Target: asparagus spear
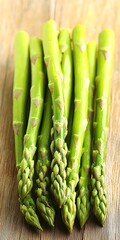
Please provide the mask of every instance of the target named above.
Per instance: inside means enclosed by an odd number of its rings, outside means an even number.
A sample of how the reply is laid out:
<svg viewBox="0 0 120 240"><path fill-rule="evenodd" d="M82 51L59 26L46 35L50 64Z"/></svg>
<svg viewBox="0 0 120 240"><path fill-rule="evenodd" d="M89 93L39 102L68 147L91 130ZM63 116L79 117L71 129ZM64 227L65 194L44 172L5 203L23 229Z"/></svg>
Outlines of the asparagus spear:
<svg viewBox="0 0 120 240"><path fill-rule="evenodd" d="M66 139L67 145L69 150L71 137L71 132L73 121L74 107L74 90L73 88L71 99L70 114L68 121L68 131Z"/></svg>
<svg viewBox="0 0 120 240"><path fill-rule="evenodd" d="M89 98L88 105L88 124L86 129L84 142L83 147L83 153L81 161L80 176L78 187L77 200L77 216L80 223L81 229L89 217L90 209L90 175L91 157L92 129L93 108L93 97L94 83L96 71L96 53L97 47L96 42L91 41L91 42L88 43L87 48L88 55L89 69L90 82L89 89L88 100Z"/></svg>
<svg viewBox="0 0 120 240"><path fill-rule="evenodd" d="M106 147L106 138L107 140L106 132L108 125L109 108L110 100L110 90L112 71L113 62L114 48L114 35L113 31L109 29L106 29L101 32L99 36L98 51L97 71L96 84L96 94L95 99L96 103L95 110L94 133L93 140L93 162L91 168L91 182L92 188L91 201L94 213L99 222L103 225L106 219L107 213L107 206L105 186L104 182L105 182L104 178L105 170Z"/></svg>
<svg viewBox="0 0 120 240"><path fill-rule="evenodd" d="M13 125L15 141L15 147L16 163L16 167L18 167L21 161L22 154L23 148L23 140L26 128L27 120L27 110L26 112L27 107L28 97L30 82L29 69L30 71L29 56L29 37L27 33L22 31L20 31L16 34L15 41L14 62L14 76L13 97Z"/></svg>
<svg viewBox="0 0 120 240"><path fill-rule="evenodd" d="M48 76L49 86L51 93L52 97L53 113L53 135L54 137L52 142L51 147L53 158L51 165L51 190L58 205L60 208L66 199L66 168L67 162L66 158L67 148L65 141L66 133L66 122L64 110L63 88L63 76L60 64L60 54L58 42L58 36L55 22L52 20L50 20L44 24L43 31L43 45L45 57L45 64L46 62Z"/></svg>
<svg viewBox="0 0 120 240"><path fill-rule="evenodd" d="M67 227L70 232L72 231L73 226L76 214L76 210L75 199L76 195L75 188L78 182L79 178L80 157L81 157L83 141L87 123L88 96L89 79L88 68L87 53L86 44L86 34L85 29L83 25L78 25L74 28L72 37L73 39L73 54L74 60L75 82L75 87L74 112L73 123L72 128L70 146L69 151L68 161L67 176L67 182L70 192L70 193L65 204L63 205L62 210L62 216L63 220Z"/></svg>
<svg viewBox="0 0 120 240"><path fill-rule="evenodd" d="M37 195L37 202L36 200L38 210L39 210L42 216L49 224L49 225L54 226L55 211L54 208L49 191L50 181L49 177L50 173L51 156L50 151L50 135L52 124L52 113L51 102L51 98L49 90L47 90L46 98L44 108L43 118L42 121L42 125L39 137L38 138L38 158L36 166L37 180L36 179L37 187L36 191Z"/></svg>
<svg viewBox="0 0 120 240"><path fill-rule="evenodd" d="M71 99L73 83L73 76L72 57L72 53L70 37L69 31L66 29L61 29L59 33L59 44L61 55L61 64L63 75L64 82L63 80L63 85L64 93L63 91L64 96L65 114L65 115L68 121L69 117L71 103Z"/></svg>
<svg viewBox="0 0 120 240"><path fill-rule="evenodd" d="M16 160L16 166L18 169L21 163L23 148L23 140L26 128L27 116L27 106L29 89L30 81L29 70L30 72L29 63L29 37L27 33L22 31L21 31L16 34L15 43L15 52L14 56L15 64L14 81L13 94L13 125L15 138ZM35 205L34 201L31 197L30 195L22 201L20 198L20 209L28 223L38 228L38 229L42 229L40 225L39 220L35 212Z"/></svg>
<svg viewBox="0 0 120 240"><path fill-rule="evenodd" d="M40 40L35 37L31 39L30 46L30 53L31 63L32 77L31 98L31 103L28 124L26 134L24 137L23 159L19 165L18 178L19 183L18 184L18 190L20 198L19 197L20 204L20 208L26 219L28 223L36 227L41 230L42 230L39 220L35 211L36 208L35 203L31 196L32 195L31 191L33 184L34 165L34 161L33 159L36 148L36 142L39 128L41 120L43 107L44 91L45 82L44 78L43 65L43 55L42 44Z"/></svg>
<svg viewBox="0 0 120 240"><path fill-rule="evenodd" d="M39 152L39 159L43 159L42 160L38 160L36 169L37 169L38 176L41 171L41 175L37 181L39 187L37 191L38 195L37 201L37 205L40 212L43 217L49 224L53 226L54 224L55 211L52 205L52 200L51 202L49 191L48 193L47 188L49 185L49 180L48 176L50 161L49 145L50 139L49 132L50 134L51 122L51 113L52 115L51 106L51 100L48 92L46 105L46 109L44 113L42 129L41 130L41 134L39 140L39 148L38 146ZM66 29L62 29L59 34L59 43L60 49L62 56L62 64L61 62L64 79L64 96L65 106L66 108L65 111L67 119L69 114L71 96L72 86L72 59L70 42L70 38L69 33ZM66 71L66 66L68 71L67 73ZM48 118L49 120L49 125L48 122ZM46 152L48 153L43 153Z"/></svg>
<svg viewBox="0 0 120 240"><path fill-rule="evenodd" d="M44 91L45 79L44 81L43 62L43 58L42 45L40 40L36 37L35 37L31 39L30 46L30 53L32 69L32 77L31 98L31 102L30 111L27 129L24 139L23 159L20 164L19 166L18 177L18 190L19 194L22 199L31 191L33 184L34 164L33 156L34 156L36 149L36 142L38 134L38 130L40 125L42 114L43 107Z"/></svg>

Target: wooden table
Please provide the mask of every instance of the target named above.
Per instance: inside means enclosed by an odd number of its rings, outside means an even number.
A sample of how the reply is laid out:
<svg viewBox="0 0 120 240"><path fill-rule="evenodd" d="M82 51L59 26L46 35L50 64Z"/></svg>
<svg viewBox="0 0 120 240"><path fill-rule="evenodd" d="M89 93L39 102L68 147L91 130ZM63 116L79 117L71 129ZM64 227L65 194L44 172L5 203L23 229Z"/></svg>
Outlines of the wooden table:
<svg viewBox="0 0 120 240"><path fill-rule="evenodd" d="M0 240L36 240L40 239L57 240L61 239L86 240L116 240L120 239L120 1L118 0L50 0L0 0L0 82ZM16 171L15 165L14 144L12 125L12 96L13 74L13 53L14 39L16 31L23 29L27 31L31 36L36 35L40 36L42 23L50 18L54 18L60 27L62 26L72 28L76 23L80 22L86 24L88 40L93 39L97 40L98 33L105 27L110 27L115 30L116 38L116 46L114 70L113 76L112 87L111 106L108 142L106 170L106 176L108 203L108 217L103 229L98 225L92 215L84 228L81 231L77 222L71 235L68 234L62 223L59 214L57 217L57 223L55 229L51 229L43 223L44 231L43 233L33 231L25 222L19 209L17 190Z"/></svg>

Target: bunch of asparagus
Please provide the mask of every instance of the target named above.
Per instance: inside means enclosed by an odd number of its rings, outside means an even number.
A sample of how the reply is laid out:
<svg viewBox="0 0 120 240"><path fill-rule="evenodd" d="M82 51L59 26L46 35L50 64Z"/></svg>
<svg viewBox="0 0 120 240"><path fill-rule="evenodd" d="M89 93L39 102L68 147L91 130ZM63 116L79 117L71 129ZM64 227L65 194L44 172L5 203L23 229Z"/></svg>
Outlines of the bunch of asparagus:
<svg viewBox="0 0 120 240"><path fill-rule="evenodd" d="M50 226L54 226L55 218L55 207L60 208L63 221L69 231L72 231L76 215L82 228L86 222L90 214L91 207L95 215L102 226L105 222L107 214L107 204L105 188L105 167L107 132L109 114L110 98L110 90L114 52L114 34L112 30L108 29L103 30L99 35L98 44L93 41L86 43L86 28L82 25L78 25L73 29L72 36L72 42L68 29L57 30L54 20L50 20L43 25L42 41L37 36L30 39L27 33L23 31L17 33L15 40L15 48L14 61L15 65L13 95L13 125L15 140L16 165L18 172L17 176L18 180L18 191L19 195L20 209L27 222L38 229L42 230L38 214L40 214Z"/></svg>

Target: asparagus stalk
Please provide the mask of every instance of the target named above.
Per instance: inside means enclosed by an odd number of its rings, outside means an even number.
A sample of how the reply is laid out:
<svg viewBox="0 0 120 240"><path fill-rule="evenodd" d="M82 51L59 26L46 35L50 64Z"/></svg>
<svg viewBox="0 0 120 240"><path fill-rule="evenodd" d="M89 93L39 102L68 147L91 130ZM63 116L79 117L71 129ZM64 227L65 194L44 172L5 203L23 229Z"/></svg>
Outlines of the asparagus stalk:
<svg viewBox="0 0 120 240"><path fill-rule="evenodd" d="M83 227L89 216L90 212L90 177L91 157L92 137L92 129L93 109L93 101L94 87L94 83L96 71L96 53L97 47L96 42L91 41L91 42L88 43L87 48L88 55L89 71L90 81L88 99L89 99L88 104L88 124L86 129L83 147L83 153L81 161L80 173L80 177L78 186L77 201L77 215L81 228Z"/></svg>
<svg viewBox="0 0 120 240"><path fill-rule="evenodd" d="M49 225L54 226L55 211L54 208L49 191L50 183L50 166L51 162L50 145L50 135L52 124L52 119L51 96L49 90L47 90L46 98L44 106L44 110L42 122L42 125L39 137L38 138L38 158L36 166L37 180L36 179L37 187L36 191L37 195L37 199L36 202L38 210L39 210L42 217L47 221Z"/></svg>
<svg viewBox="0 0 120 240"><path fill-rule="evenodd" d="M66 199L66 171L67 159L66 161L67 147L65 142L66 132L66 122L64 109L63 82L63 76L60 63L60 54L58 42L58 36L55 22L52 20L50 20L44 24L43 29L43 45L45 57L45 61L47 68L49 86L51 93L52 97L53 113L53 140L51 146L51 147L53 158L51 165L51 190L58 205L60 208Z"/></svg>
<svg viewBox="0 0 120 240"><path fill-rule="evenodd" d="M35 203L31 195L32 195L31 191L33 184L34 165L34 161L33 158L35 153L36 147L36 142L38 134L38 130L40 125L42 114L43 106L44 92L45 82L43 68L43 55L42 44L40 40L35 37L31 39L30 46L30 54L31 62L32 78L31 97L31 101L30 110L28 124L26 134L24 137L23 159L19 165L18 178L19 183L18 184L18 190L20 198L19 197L20 204L20 208L22 212L25 216L27 222L41 230L42 230L39 220L35 211L36 209Z"/></svg>
<svg viewBox="0 0 120 240"><path fill-rule="evenodd" d="M66 138L67 145L69 144L70 140L71 129L72 119L72 113L71 109L72 107L72 102L73 84L73 66L72 53L70 36L69 31L66 29L61 29L59 33L59 44L61 56L61 64L63 75L64 83L63 81L63 85L64 93L63 91L64 97L65 111L65 115L67 119L68 123L68 130Z"/></svg>
<svg viewBox="0 0 120 240"><path fill-rule="evenodd" d="M30 46L30 52L32 71L32 77L31 98L31 102L30 111L27 129L24 139L23 159L20 164L19 166L18 177L18 190L19 194L22 199L26 197L29 192L31 191L33 184L34 165L34 161L33 159L36 149L36 144L38 133L39 128L41 120L43 107L44 91L45 79L44 81L43 62L43 57L42 46L41 41L37 38L35 37L31 39Z"/></svg>
<svg viewBox="0 0 120 240"><path fill-rule="evenodd" d="M73 83L73 76L72 57L72 53L70 37L69 31L66 29L61 29L59 33L59 44L61 55L61 64L63 75L63 80L64 78L63 85L64 93L63 91L64 96L65 114L67 121L69 118L70 109L71 103L71 99Z"/></svg>
<svg viewBox="0 0 120 240"><path fill-rule="evenodd" d="M73 121L74 107L74 94L72 93L71 99L70 114L68 121L68 131L66 139L67 145L69 150L71 138L71 132ZM74 93L74 90L73 91Z"/></svg>
<svg viewBox="0 0 120 240"><path fill-rule="evenodd" d="M109 29L106 29L101 32L99 36L98 51L97 71L96 84L96 91L95 102L96 100L95 109L94 134L93 139L93 162L91 168L91 183L92 187L91 202L93 209L95 215L101 225L103 225L106 219L107 213L107 204L105 186L105 182L104 178L105 172L106 147L106 145L107 136L106 132L108 125L109 108L110 100L110 90L112 71L113 62L114 48L114 35L113 31Z"/></svg>
<svg viewBox="0 0 120 240"><path fill-rule="evenodd" d="M30 69L29 58L29 37L27 33L22 31L20 31L16 34L15 41L14 62L14 76L13 97L13 125L15 141L15 147L16 163L16 167L18 167L21 161L22 154L23 148L23 140L26 128L27 120L27 110L26 112L27 106L29 93L30 79L29 73Z"/></svg>
<svg viewBox="0 0 120 240"><path fill-rule="evenodd" d="M21 31L16 34L15 43L15 52L14 56L15 62L14 85L13 90L13 125L15 138L16 158L16 166L18 169L21 163L23 148L23 140L26 128L27 116L27 106L30 81L29 72L30 68L29 67L29 37L27 33L22 31ZM39 228L37 229L42 229L40 225L39 220L35 212L35 205L34 201L31 196L32 195L28 195L23 201L19 198L20 204L20 209L23 214L24 215L27 222L35 227Z"/></svg>
<svg viewBox="0 0 120 240"><path fill-rule="evenodd" d="M72 37L73 41L73 53L74 63L75 83L75 87L74 92L75 90L74 96L75 94L74 105L74 113L70 144L68 160L67 177L67 182L70 193L65 204L63 205L62 210L62 216L63 220L67 227L70 232L72 231L73 226L76 214L76 208L75 199L76 195L75 188L78 182L79 178L79 174L80 160L82 152L82 148L87 122L88 97L89 78L88 67L87 53L86 44L86 33L85 29L83 25L78 25L74 28Z"/></svg>

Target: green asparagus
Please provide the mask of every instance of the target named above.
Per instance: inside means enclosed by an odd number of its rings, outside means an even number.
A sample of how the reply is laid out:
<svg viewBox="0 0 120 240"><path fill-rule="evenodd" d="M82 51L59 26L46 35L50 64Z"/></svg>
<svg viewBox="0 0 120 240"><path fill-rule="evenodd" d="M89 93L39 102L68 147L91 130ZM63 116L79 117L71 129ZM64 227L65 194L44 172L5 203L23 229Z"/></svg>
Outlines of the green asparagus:
<svg viewBox="0 0 120 240"><path fill-rule="evenodd" d="M15 40L15 57L14 55L15 63L14 83L13 94L13 125L15 137L16 159L16 165L18 169L21 163L23 150L23 140L26 128L27 120L27 107L28 97L30 82L30 78L29 73L30 69L29 58L29 37L27 33L21 31L17 33ZM35 212L35 205L34 201L31 196L31 194L24 199L22 201L19 197L20 205L20 209L23 214L24 215L27 222L35 227L36 227L41 230L42 230L36 213Z"/></svg>
<svg viewBox="0 0 120 240"><path fill-rule="evenodd" d="M36 208L34 200L32 198L31 190L33 185L34 163L34 162L33 158L35 153L36 147L36 143L38 134L38 130L40 125L42 115L44 94L45 82L45 81L43 69L43 55L42 44L40 40L36 37L35 37L31 39L30 44L30 52L31 64L32 78L31 97L31 101L29 117L27 129L26 134L24 137L23 159L19 165L18 178L19 183L18 184L18 190L19 194L20 208L22 212L25 216L27 222L38 228L42 230L41 226L40 225L39 220L35 211Z"/></svg>
<svg viewBox="0 0 120 240"><path fill-rule="evenodd" d="M92 129L93 109L93 103L94 87L94 83L96 71L96 54L97 46L96 42L91 41L91 42L88 43L87 48L88 55L89 69L90 82L89 89L88 100L89 98L88 105L88 124L86 129L84 142L83 147L83 153L81 161L80 173L80 177L78 186L77 199L77 216L80 223L81 228L83 227L89 216L90 212L90 174L91 160L91 156L92 136Z"/></svg>
<svg viewBox="0 0 120 240"><path fill-rule="evenodd" d="M105 172L106 145L107 136L108 118L109 114L110 94L110 90L112 71L113 62L114 48L114 34L112 30L106 29L105 30L101 32L99 36L98 51L97 69L96 86L96 93L95 100L96 102L95 107L94 126L93 124L94 129L93 142L93 162L91 168L91 185L92 190L91 197L91 202L93 209L95 215L101 225L103 225L106 219L107 213L107 204L105 186L105 182L104 178Z"/></svg>
<svg viewBox="0 0 120 240"><path fill-rule="evenodd" d="M45 80L44 76L43 67L43 54L41 41L37 38L35 37L31 39L30 46L30 54L32 69L32 77L31 98L31 102L30 111L27 129L24 139L23 159L20 164L19 166L18 177L18 191L21 199L25 198L30 191L31 191L33 184L34 165L34 161L33 159L36 149L36 144L38 132L41 120L43 107L44 91Z"/></svg>
<svg viewBox="0 0 120 240"><path fill-rule="evenodd" d="M66 171L67 161L66 157L67 151L67 147L65 142L66 132L66 128L67 128L64 108L63 83L63 76L60 63L60 54L58 42L58 35L55 22L52 20L50 20L44 24L43 29L43 46L45 58L44 57L47 68L49 87L52 96L53 114L53 140L51 144L51 149L53 157L53 159L51 165L51 190L58 205L60 208L66 199Z"/></svg>
<svg viewBox="0 0 120 240"><path fill-rule="evenodd" d="M69 31L66 29L61 29L59 33L59 44L61 55L61 63L63 75L63 79L64 79L63 83L63 87L64 93L63 91L64 96L65 114L67 121L69 118L70 109L71 103L71 99L73 83L73 77L72 54L71 44Z"/></svg>
<svg viewBox="0 0 120 240"><path fill-rule="evenodd" d="M63 220L67 227L70 232L72 231L73 226L76 214L76 206L75 201L76 195L75 188L78 182L79 178L80 158L81 158L83 141L84 140L84 136L87 124L87 120L88 98L89 79L88 64L87 56L86 39L86 33L85 29L83 25L78 25L74 28L72 37L73 41L73 55L74 61L75 83L75 90L74 108L74 112L72 128L70 145L68 158L67 177L67 182L70 193L65 204L63 205L62 210L62 216Z"/></svg>
<svg viewBox="0 0 120 240"><path fill-rule="evenodd" d="M13 98L13 126L15 142L15 150L18 186L20 209L25 218L28 223L38 229L43 230L36 212L36 205L41 215L50 226L54 226L55 211L50 190L58 206L61 207L62 219L70 233L73 229L76 213L82 229L88 218L91 204L94 214L102 226L107 218L107 203L105 187L105 171L106 153L107 133L109 116L110 98L111 82L114 54L114 34L112 30L108 29L103 30L99 35L98 50L98 55L96 56L97 46L95 42L90 42L86 46L86 31L84 25L77 25L73 30L72 38L73 54L72 52L70 36L68 29L62 29L58 32L54 21L50 20L43 25L43 42L35 36L30 42L27 32L20 31L16 34L15 43L14 65L15 67L14 75ZM38 153L36 165L36 172L34 172L36 144L38 138ZM46 91L44 107L43 113L43 104L46 85L46 68L48 77L48 88ZM32 192L34 188L37 198L35 203ZM78 183L77 200L76 197L76 187ZM31 61L31 77L30 74L30 59ZM73 83L73 70L75 79ZM93 103L93 95L95 100ZM32 82L30 84L30 77ZM68 152L67 143L69 147Z"/></svg>
<svg viewBox="0 0 120 240"><path fill-rule="evenodd" d="M73 121L74 107L74 88L72 91L71 102L70 111L70 115L68 121L68 131L66 139L67 145L69 150L71 137L71 132Z"/></svg>
<svg viewBox="0 0 120 240"><path fill-rule="evenodd" d="M38 211L39 209L40 213L45 220L50 224L48 225L54 226L55 211L54 208L49 191L50 183L50 166L51 162L50 145L50 135L52 124L52 113L51 102L51 98L49 90L47 90L46 98L45 103L41 129L40 134L38 138L38 158L36 166L37 180L36 179L37 187L36 191L37 195L37 202L36 200Z"/></svg>
<svg viewBox="0 0 120 240"><path fill-rule="evenodd" d="M26 112L29 93L30 83L30 78L29 73L30 69L29 58L29 37L27 33L22 31L21 31L16 34L15 42L14 61L14 68L15 68L14 72L14 76L13 97L13 125L15 141L15 147L16 163L16 167L18 167L21 161L23 149L23 140L26 128L27 122L27 110Z"/></svg>
<svg viewBox="0 0 120 240"><path fill-rule="evenodd" d="M22 213L25 217L25 218L28 223L29 224L38 229L42 231L43 230L40 224L39 219L36 213L36 206L34 200L33 200L31 192L23 199L19 198L20 205L20 209Z"/></svg>

